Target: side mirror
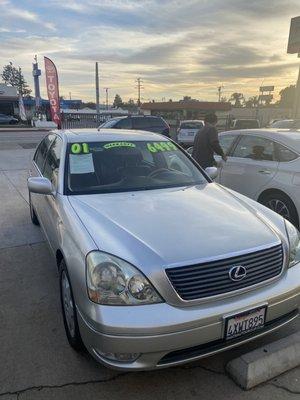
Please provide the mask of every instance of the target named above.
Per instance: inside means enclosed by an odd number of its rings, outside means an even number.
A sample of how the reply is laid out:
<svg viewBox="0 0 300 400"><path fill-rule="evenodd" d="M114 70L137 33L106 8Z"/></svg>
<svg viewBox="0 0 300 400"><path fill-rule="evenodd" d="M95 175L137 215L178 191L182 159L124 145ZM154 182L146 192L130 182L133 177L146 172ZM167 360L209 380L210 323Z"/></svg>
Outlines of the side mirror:
<svg viewBox="0 0 300 400"><path fill-rule="evenodd" d="M54 194L54 192L52 184L49 179L42 177L30 177L27 182L28 188L30 192L39 194L50 195Z"/></svg>
<svg viewBox="0 0 300 400"><path fill-rule="evenodd" d="M205 171L209 177L213 180L215 180L217 178L218 174L218 169L215 167L207 167L205 170Z"/></svg>

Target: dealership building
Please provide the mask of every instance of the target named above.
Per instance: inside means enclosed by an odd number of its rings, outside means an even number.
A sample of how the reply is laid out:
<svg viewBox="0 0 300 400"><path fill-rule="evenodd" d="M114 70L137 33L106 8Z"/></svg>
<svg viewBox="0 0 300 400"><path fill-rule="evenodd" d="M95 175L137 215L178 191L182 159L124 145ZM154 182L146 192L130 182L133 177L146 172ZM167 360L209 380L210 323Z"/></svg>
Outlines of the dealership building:
<svg viewBox="0 0 300 400"><path fill-rule="evenodd" d="M16 88L2 83L0 83L0 113L3 114L10 115L14 115L18 113L18 96Z"/></svg>

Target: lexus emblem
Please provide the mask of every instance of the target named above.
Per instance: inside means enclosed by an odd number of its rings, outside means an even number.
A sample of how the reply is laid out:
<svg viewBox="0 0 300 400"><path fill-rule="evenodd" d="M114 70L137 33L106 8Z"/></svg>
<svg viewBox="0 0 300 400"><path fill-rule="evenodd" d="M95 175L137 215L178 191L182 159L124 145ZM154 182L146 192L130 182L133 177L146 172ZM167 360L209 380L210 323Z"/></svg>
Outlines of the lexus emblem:
<svg viewBox="0 0 300 400"><path fill-rule="evenodd" d="M229 271L229 278L233 281L239 281L245 278L247 274L246 268L243 266L233 266Z"/></svg>

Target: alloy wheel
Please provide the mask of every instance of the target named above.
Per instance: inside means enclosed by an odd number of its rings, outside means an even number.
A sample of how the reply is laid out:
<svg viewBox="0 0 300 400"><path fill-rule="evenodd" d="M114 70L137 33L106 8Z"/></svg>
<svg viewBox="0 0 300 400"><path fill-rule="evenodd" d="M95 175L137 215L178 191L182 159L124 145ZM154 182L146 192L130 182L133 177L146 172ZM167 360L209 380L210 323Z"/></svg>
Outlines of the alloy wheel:
<svg viewBox="0 0 300 400"><path fill-rule="evenodd" d="M289 220L290 220L291 217L290 212L288 207L283 201L276 199L270 199L266 204L266 206L275 212L279 214L283 217Z"/></svg>
<svg viewBox="0 0 300 400"><path fill-rule="evenodd" d="M65 318L71 338L75 336L75 310L74 303L72 297L71 289L69 280L67 275L64 270L62 273L61 283L62 291L62 301L65 317Z"/></svg>

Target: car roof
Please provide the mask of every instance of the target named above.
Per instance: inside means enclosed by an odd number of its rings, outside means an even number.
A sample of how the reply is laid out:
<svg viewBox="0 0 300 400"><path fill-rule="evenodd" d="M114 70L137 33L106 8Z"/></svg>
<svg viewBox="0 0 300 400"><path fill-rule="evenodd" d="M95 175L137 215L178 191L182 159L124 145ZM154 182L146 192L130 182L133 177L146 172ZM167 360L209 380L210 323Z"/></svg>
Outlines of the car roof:
<svg viewBox="0 0 300 400"><path fill-rule="evenodd" d="M183 120L179 122L205 122L203 120L197 119L191 119L189 120Z"/></svg>
<svg viewBox="0 0 300 400"><path fill-rule="evenodd" d="M267 129L244 129L222 132L219 134L233 134L237 135L242 134L250 134L268 138L269 139L279 142L288 146L292 149L294 149L298 152L300 152L300 130L295 130L275 128Z"/></svg>
<svg viewBox="0 0 300 400"><path fill-rule="evenodd" d="M61 136L66 138L67 142L71 143L75 143L78 141L84 142L103 141L148 141L168 141L168 138L163 135L146 131L138 130L134 130L102 128L98 131L99 130L95 129L78 129L60 130L56 130L52 131Z"/></svg>
<svg viewBox="0 0 300 400"><path fill-rule="evenodd" d="M145 115L128 115L124 116L120 116L111 118L104 122L108 122L112 120L118 120L128 118L148 118L157 119L161 119L163 118L159 116Z"/></svg>

